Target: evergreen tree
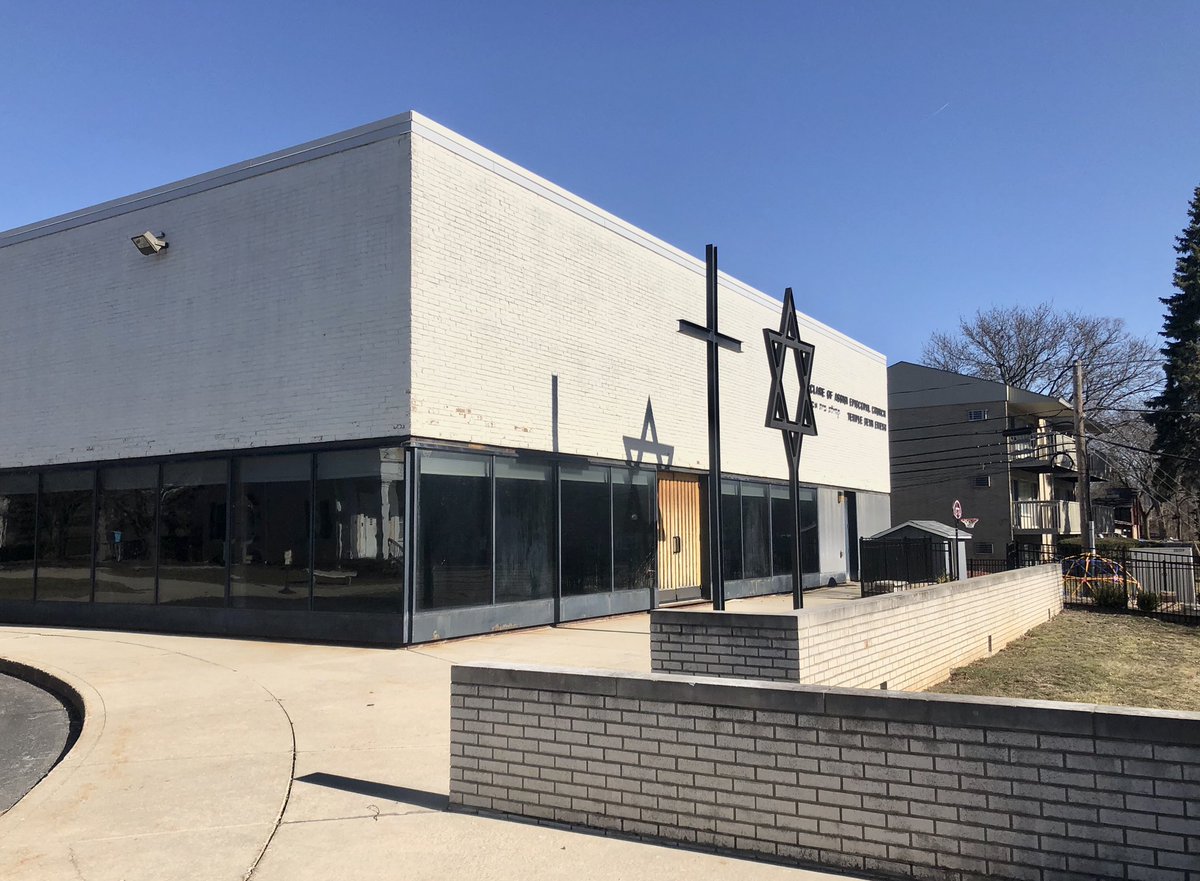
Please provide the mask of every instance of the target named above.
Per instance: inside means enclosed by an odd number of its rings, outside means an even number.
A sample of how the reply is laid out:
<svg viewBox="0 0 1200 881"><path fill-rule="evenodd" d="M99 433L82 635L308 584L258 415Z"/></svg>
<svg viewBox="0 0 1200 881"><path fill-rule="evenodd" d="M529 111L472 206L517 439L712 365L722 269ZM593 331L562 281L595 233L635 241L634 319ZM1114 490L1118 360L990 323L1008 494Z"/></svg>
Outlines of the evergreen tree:
<svg viewBox="0 0 1200 881"><path fill-rule="evenodd" d="M1166 496L1181 494L1193 495L1200 490L1200 187L1196 187L1190 207L1188 225L1177 239L1177 258L1174 279L1175 294L1160 300L1167 306L1162 334L1167 342L1160 351L1166 357L1164 386L1161 393L1149 401L1150 412L1146 418L1155 429L1154 450L1159 456L1159 483Z"/></svg>

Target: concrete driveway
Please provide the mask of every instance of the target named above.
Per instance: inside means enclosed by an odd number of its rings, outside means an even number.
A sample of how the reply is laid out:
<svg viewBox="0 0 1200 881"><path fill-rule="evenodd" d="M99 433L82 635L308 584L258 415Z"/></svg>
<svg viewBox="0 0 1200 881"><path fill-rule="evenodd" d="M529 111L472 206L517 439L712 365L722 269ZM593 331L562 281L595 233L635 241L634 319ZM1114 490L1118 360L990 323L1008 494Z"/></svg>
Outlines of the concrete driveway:
<svg viewBox="0 0 1200 881"><path fill-rule="evenodd" d="M41 628L0 628L0 656L39 667L71 683L84 697L87 713L78 742L59 765L0 820L0 877L9 880L161 881L165 879L257 879L276 881L404 875L408 879L463 877L506 879L553 878L755 879L808 879L841 877L507 821L447 813L450 667L454 662L503 661L636 671L649 669L648 615L641 614L396 650ZM787 597L738 602L740 608L779 611L790 607Z"/></svg>

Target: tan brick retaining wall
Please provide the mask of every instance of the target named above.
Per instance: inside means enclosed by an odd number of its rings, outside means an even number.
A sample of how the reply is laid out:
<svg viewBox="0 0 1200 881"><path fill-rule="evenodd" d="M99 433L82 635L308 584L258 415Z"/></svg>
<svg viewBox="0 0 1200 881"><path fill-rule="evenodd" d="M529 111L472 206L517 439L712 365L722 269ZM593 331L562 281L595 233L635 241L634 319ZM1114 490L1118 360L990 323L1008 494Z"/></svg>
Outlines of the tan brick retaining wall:
<svg viewBox="0 0 1200 881"><path fill-rule="evenodd" d="M786 616L712 612L656 611L651 614L652 668L657 672L783 679L821 685L918 690L945 680L953 669L995 652L1032 628L1058 614L1062 608L1061 572L1056 563L894 594L803 610ZM777 664L775 653L784 647L785 619L795 620L796 664Z"/></svg>
<svg viewBox="0 0 1200 881"><path fill-rule="evenodd" d="M453 668L450 805L458 809L504 814L796 863L855 870L885 877L977 881L988 879L1122 879L1195 880L1200 864L1200 714L1098 707L1087 705L824 688L791 684L486 666Z"/></svg>

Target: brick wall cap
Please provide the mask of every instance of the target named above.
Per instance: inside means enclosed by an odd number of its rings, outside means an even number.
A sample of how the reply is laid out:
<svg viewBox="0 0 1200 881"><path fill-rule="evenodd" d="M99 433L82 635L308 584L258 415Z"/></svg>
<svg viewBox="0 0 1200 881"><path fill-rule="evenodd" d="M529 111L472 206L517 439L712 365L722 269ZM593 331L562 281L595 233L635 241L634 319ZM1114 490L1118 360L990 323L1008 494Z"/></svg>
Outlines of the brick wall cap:
<svg viewBox="0 0 1200 881"><path fill-rule="evenodd" d="M451 667L451 683L555 691L799 713L824 713L835 716L952 726L971 726L1066 735L1130 738L1145 742L1200 744L1200 713L983 696L950 695L826 687L764 680L737 680L674 674L642 674L619 671L588 670L530 665L476 663Z"/></svg>
<svg viewBox="0 0 1200 881"><path fill-rule="evenodd" d="M682 624L694 626L716 625L796 630L798 626L797 613L767 614L703 610L654 610L650 612L651 628L656 624Z"/></svg>

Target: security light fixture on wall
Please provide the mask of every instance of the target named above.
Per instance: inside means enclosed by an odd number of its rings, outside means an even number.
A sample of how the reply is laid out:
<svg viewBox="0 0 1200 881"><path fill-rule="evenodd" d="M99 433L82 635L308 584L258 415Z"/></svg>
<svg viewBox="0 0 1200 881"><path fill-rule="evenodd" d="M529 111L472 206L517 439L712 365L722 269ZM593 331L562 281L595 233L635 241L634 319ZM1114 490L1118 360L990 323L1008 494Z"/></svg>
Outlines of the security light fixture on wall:
<svg viewBox="0 0 1200 881"><path fill-rule="evenodd" d="M168 248L169 244L165 237L165 233L161 232L156 235L149 231L143 233L132 237L132 242L142 255L152 255Z"/></svg>

